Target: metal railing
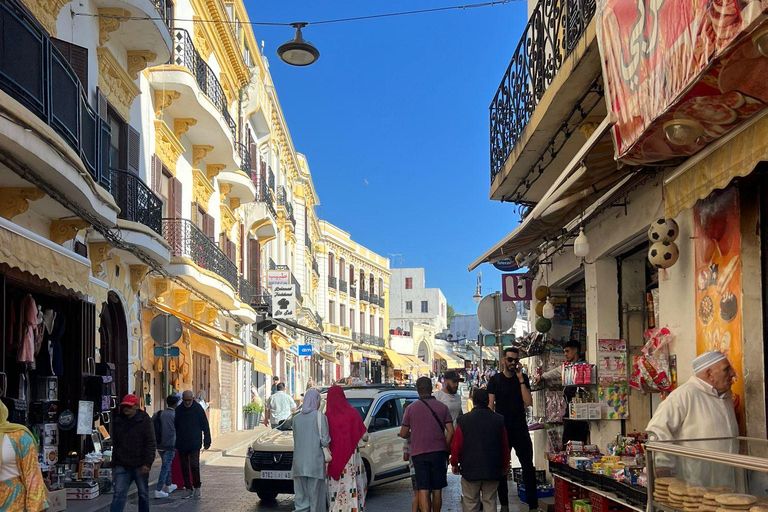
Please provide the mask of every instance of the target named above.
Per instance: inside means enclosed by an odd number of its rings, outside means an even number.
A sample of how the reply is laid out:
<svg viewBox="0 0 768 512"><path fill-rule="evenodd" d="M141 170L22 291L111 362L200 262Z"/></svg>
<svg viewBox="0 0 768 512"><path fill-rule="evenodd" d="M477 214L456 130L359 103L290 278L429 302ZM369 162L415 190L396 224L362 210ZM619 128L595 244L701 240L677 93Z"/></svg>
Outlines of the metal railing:
<svg viewBox="0 0 768 512"><path fill-rule="evenodd" d="M319 268L319 264L316 262L318 261L313 260L312 265L312 269L315 273L315 274L319 276L320 275Z"/></svg>
<svg viewBox="0 0 768 512"><path fill-rule="evenodd" d="M238 294L241 301L249 305L253 304L254 300L258 295L258 291L256 287L246 279L240 275L239 280Z"/></svg>
<svg viewBox="0 0 768 512"><path fill-rule="evenodd" d="M277 266L274 260L270 257L269 260L268 269L271 270L276 270L277 268ZM286 268L287 270L287 267Z"/></svg>
<svg viewBox="0 0 768 512"><path fill-rule="evenodd" d="M238 289L239 283L237 265L230 260L224 252L193 223L187 219L163 219L162 224L164 237L171 247L171 256L189 258L194 264L203 269L216 273L231 285L233 289Z"/></svg>
<svg viewBox="0 0 768 512"><path fill-rule="evenodd" d="M287 202L287 194L285 189L283 185L278 186L277 195L277 202L278 206L280 206L285 207Z"/></svg>
<svg viewBox="0 0 768 512"><path fill-rule="evenodd" d="M295 284L296 293L296 297L299 302L299 303L303 303L303 297L301 291L301 286L296 278L292 272L291 274L291 282L294 286Z"/></svg>
<svg viewBox="0 0 768 512"><path fill-rule="evenodd" d="M311 253L313 249L313 245L308 233L305 233L305 245L308 249L310 253Z"/></svg>
<svg viewBox="0 0 768 512"><path fill-rule="evenodd" d="M273 194L271 190L269 189L265 175L261 174L252 173L252 177L257 193L257 201L264 202L267 208L274 219L276 219L277 215L275 207Z"/></svg>
<svg viewBox="0 0 768 512"><path fill-rule="evenodd" d="M369 297L369 302L373 305L378 305L379 300L379 296L377 294L371 293Z"/></svg>
<svg viewBox="0 0 768 512"><path fill-rule="evenodd" d="M316 311L315 315L315 319L319 329L322 333L323 329L324 331L322 317Z"/></svg>
<svg viewBox="0 0 768 512"><path fill-rule="evenodd" d="M337 278L334 276L328 275L328 286L331 288L336 289L337 287Z"/></svg>
<svg viewBox="0 0 768 512"><path fill-rule="evenodd" d="M358 343L363 344L380 347L385 347L385 341L383 338L364 333L352 332L352 340Z"/></svg>
<svg viewBox="0 0 768 512"><path fill-rule="evenodd" d="M0 88L51 127L79 156L88 172L96 182L109 191L111 174L109 170L110 134L109 123L97 115L96 111L88 104L87 94L70 64L51 40L48 34L26 10L14 2L3 0L0 5Z"/></svg>
<svg viewBox="0 0 768 512"><path fill-rule="evenodd" d="M139 177L132 173L123 170L111 169L111 192L120 210L118 218L142 224L148 227L162 236L162 213L163 205L162 201Z"/></svg>
<svg viewBox="0 0 768 512"><path fill-rule="evenodd" d="M360 300L368 302L369 300L369 292L361 289L360 292Z"/></svg>
<svg viewBox="0 0 768 512"><path fill-rule="evenodd" d="M285 206L287 214L287 218L290 220L294 227L296 226L296 220L294 214L294 210L293 206L291 202L286 202Z"/></svg>
<svg viewBox="0 0 768 512"><path fill-rule="evenodd" d="M235 147L236 147L241 161L241 165L240 167L242 171L251 176L252 171L253 171L252 167L251 156L249 151L247 147L243 144L239 142L235 142Z"/></svg>
<svg viewBox="0 0 768 512"><path fill-rule="evenodd" d="M273 191L275 190L275 175L273 171L269 165L267 168L268 184L269 188Z"/></svg>
<svg viewBox="0 0 768 512"><path fill-rule="evenodd" d="M231 132L233 140L237 140L237 130L235 122L228 110L227 99L222 87L216 75L197 51L188 32L184 29L175 29L173 33L174 45L171 63L185 67L191 71L200 89L212 102L217 109L221 113Z"/></svg>
<svg viewBox="0 0 768 512"><path fill-rule="evenodd" d="M382 297L380 297L378 301L379 302L379 306L383 308L385 307L385 299Z"/></svg>
<svg viewBox="0 0 768 512"><path fill-rule="evenodd" d="M346 280L340 279L339 282L339 291L342 292L346 293L348 289L348 284Z"/></svg>
<svg viewBox="0 0 768 512"><path fill-rule="evenodd" d="M151 0L162 20L168 29L171 30L171 23L173 11L173 3L169 0Z"/></svg>
<svg viewBox="0 0 768 512"><path fill-rule="evenodd" d="M357 298L357 288L354 286L350 285L349 290L349 294L351 298Z"/></svg>
<svg viewBox="0 0 768 512"><path fill-rule="evenodd" d="M539 0L531 15L497 91L490 106L490 173L491 183L504 166L515 145L545 92L554 79L563 63L575 47L595 13L595 0Z"/></svg>

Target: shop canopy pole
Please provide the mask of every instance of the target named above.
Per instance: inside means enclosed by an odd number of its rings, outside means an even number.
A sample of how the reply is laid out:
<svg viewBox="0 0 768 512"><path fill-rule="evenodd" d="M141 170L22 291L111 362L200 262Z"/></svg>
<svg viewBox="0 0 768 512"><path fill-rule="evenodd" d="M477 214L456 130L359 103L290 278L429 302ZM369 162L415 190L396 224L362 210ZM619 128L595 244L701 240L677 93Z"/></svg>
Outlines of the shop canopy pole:
<svg viewBox="0 0 768 512"><path fill-rule="evenodd" d="M501 365L504 355L503 350L502 335L503 337L501 314L501 304L502 300L500 292L496 291L493 295L494 307L494 313L496 332L496 339L498 350L499 369L501 372Z"/></svg>

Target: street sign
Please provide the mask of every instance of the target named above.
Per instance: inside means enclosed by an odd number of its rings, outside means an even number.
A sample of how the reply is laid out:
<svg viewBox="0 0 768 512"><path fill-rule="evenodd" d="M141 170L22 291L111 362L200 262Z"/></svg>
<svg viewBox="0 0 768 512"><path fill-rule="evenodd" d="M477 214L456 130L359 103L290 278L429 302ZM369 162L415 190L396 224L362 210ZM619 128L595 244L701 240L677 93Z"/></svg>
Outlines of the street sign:
<svg viewBox="0 0 768 512"><path fill-rule="evenodd" d="M481 325L486 331L490 331L494 333L502 333L512 328L517 317L516 307L514 303L503 303L501 300L501 294L497 291L496 293L488 295L482 299L477 309L478 319Z"/></svg>
<svg viewBox="0 0 768 512"><path fill-rule="evenodd" d="M312 356L313 352L313 348L312 345L299 345L298 348L298 355L301 356L308 356L306 357Z"/></svg>
<svg viewBox="0 0 768 512"><path fill-rule="evenodd" d="M179 357L180 353L179 347L168 347L167 349L168 353L166 354L170 357ZM166 355L164 347L153 347L153 355L156 357L161 357Z"/></svg>
<svg viewBox="0 0 768 512"><path fill-rule="evenodd" d="M519 266L514 259L510 258L506 258L492 264L497 269L504 272L508 272L518 270Z"/></svg>
<svg viewBox="0 0 768 512"><path fill-rule="evenodd" d="M483 346L488 346L488 347L497 345L497 339L495 335L491 334L483 335ZM502 346L510 346L514 344L515 340L515 335L511 334L503 334L502 337Z"/></svg>
<svg viewBox="0 0 768 512"><path fill-rule="evenodd" d="M276 319L292 319L296 317L295 305L296 303L296 292L295 285L273 285L272 302L272 316Z"/></svg>
<svg viewBox="0 0 768 512"><path fill-rule="evenodd" d="M505 302L512 301L529 301L533 299L532 286L532 281L527 278L525 274L502 274L502 289L503 299Z"/></svg>
<svg viewBox="0 0 768 512"><path fill-rule="evenodd" d="M176 316L168 314L160 314L151 320L150 329L150 334L155 343L160 346L170 346L174 344L181 338L183 331L181 322Z"/></svg>
<svg viewBox="0 0 768 512"><path fill-rule="evenodd" d="M267 274L268 276L268 286L272 288L279 285L286 285L286 286L291 284L291 276L290 271L286 270L269 270Z"/></svg>

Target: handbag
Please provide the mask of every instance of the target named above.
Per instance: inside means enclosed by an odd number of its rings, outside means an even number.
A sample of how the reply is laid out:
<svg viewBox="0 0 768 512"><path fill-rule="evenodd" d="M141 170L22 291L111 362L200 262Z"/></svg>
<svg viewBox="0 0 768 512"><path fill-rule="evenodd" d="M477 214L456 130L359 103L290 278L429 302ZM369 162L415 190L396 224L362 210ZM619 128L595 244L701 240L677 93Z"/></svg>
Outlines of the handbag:
<svg viewBox="0 0 768 512"><path fill-rule="evenodd" d="M321 446L323 452L324 458L325 463L330 463L332 459L332 454L329 447ZM317 411L317 424L319 437L322 439L321 419L322 413L319 411Z"/></svg>

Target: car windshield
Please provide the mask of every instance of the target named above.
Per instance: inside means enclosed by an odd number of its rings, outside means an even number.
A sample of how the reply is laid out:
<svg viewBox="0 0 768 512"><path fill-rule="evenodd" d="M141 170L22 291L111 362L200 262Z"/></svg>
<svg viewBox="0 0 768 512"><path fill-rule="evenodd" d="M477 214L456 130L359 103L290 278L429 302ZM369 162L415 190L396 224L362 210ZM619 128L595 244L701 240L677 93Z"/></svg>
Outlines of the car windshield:
<svg viewBox="0 0 768 512"><path fill-rule="evenodd" d="M372 403L372 399L364 398L348 398L347 400L350 405L357 410L360 415L363 422L367 416ZM299 409L276 428L283 431L291 431L292 429L293 418L298 414L300 414L300 409ZM321 410L325 410L325 398L323 395L323 400L321 406Z"/></svg>

